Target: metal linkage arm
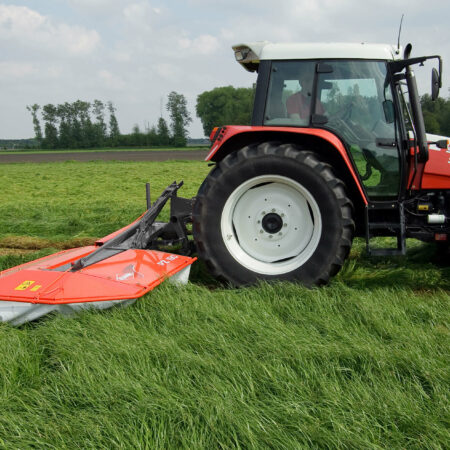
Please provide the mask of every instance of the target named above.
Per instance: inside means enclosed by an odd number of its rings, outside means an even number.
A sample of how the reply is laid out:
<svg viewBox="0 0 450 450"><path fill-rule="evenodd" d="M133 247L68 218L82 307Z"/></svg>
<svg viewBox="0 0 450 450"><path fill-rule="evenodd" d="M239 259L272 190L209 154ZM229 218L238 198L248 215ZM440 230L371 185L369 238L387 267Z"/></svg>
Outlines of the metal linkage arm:
<svg viewBox="0 0 450 450"><path fill-rule="evenodd" d="M100 247L89 255L74 262L71 266L65 265L54 270L61 271L69 270L73 272L101 261L127 250L132 249L139 249L154 248L154 243L164 232L171 224L159 223L155 221L157 217L169 199L175 199L177 191L183 184L183 182L178 183L174 182L166 188L161 195L146 212L140 220L106 242ZM165 241L165 245L169 245L173 242L180 243L187 248L187 238L184 226L179 233L175 231L174 239Z"/></svg>

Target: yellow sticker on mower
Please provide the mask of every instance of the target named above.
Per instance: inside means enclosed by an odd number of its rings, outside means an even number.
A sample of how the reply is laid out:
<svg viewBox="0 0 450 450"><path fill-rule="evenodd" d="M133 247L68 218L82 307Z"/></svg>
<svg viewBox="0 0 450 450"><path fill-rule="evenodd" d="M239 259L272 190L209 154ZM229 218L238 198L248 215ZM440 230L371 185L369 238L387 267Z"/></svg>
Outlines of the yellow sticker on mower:
<svg viewBox="0 0 450 450"><path fill-rule="evenodd" d="M28 289L31 285L35 283L36 282L31 280L27 280L25 281L24 281L14 289L17 290L24 290Z"/></svg>

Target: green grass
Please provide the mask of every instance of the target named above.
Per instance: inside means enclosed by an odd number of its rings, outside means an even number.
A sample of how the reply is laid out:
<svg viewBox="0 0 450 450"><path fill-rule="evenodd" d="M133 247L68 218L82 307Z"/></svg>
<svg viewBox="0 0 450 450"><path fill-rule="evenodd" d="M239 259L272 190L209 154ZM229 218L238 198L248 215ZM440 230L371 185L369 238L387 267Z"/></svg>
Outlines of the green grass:
<svg viewBox="0 0 450 450"><path fill-rule="evenodd" d="M181 288L165 283L129 308L86 312L71 318L54 315L16 329L0 323L0 448L338 448L449 448L449 330L450 268L434 264L432 246L411 241L408 257L368 259L363 252L363 242L357 239L348 262L328 287L311 289L288 283L230 290L207 277L202 264L194 265L190 284ZM33 239L41 238L57 244L77 236L98 237L120 227L140 213L145 204L143 183L152 181L154 195L173 180L185 178L184 196L193 195L208 169L203 162L138 163L95 162L0 166L1 207L0 239L33 246ZM35 253L0 255L0 270L51 252L46 247ZM58 229L56 240L52 237L52 228Z"/></svg>
<svg viewBox="0 0 450 450"><path fill-rule="evenodd" d="M30 236L57 241L82 237L101 237L131 222L145 210L145 183L150 181L152 199L155 200L166 186L172 182L184 180L185 184L179 191L179 195L190 198L195 195L200 181L205 177L210 169L205 162L187 161L163 162L114 162L95 161L86 163L75 162L28 164L12 164L0 165L0 190L2 197L0 208L0 248L2 238L9 236Z"/></svg>

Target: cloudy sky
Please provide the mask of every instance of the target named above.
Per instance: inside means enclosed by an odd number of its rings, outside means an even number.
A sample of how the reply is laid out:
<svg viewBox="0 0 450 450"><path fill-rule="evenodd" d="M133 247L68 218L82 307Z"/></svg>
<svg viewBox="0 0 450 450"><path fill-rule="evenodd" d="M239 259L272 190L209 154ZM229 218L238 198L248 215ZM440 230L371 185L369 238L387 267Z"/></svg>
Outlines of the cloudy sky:
<svg viewBox="0 0 450 450"><path fill-rule="evenodd" d="M219 86L251 86L256 76L245 71L235 62L231 45L242 42L264 40L275 42L341 42L396 43L401 14L405 14L401 43L413 42L413 55L440 54L444 59L444 87L440 94L447 98L450 82L450 45L450 3L446 0L299 0L183 0L19 0L0 2L0 94L2 102L0 110L0 138L24 138L33 136L31 117L25 105L70 102L79 99L89 101L97 98L104 101L111 100L115 104L121 132L129 132L135 123L142 128L156 123L162 109L166 118L165 104L169 91L176 91L185 95L194 120L190 128L190 137L203 137L202 127L195 115L196 95ZM424 67L418 75L422 92L429 91L429 67Z"/></svg>

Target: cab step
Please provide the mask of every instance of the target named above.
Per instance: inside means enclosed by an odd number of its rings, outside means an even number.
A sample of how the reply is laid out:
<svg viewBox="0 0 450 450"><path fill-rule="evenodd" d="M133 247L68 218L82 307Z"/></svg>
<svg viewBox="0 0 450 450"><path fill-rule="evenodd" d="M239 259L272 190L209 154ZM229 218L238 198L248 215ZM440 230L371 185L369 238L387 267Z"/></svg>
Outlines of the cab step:
<svg viewBox="0 0 450 450"><path fill-rule="evenodd" d="M366 207L365 211L366 233L366 250L369 256L397 256L406 254L406 230L404 210L403 204L396 201L372 201ZM371 246L371 239L375 237L380 237L383 236L391 236L396 237L396 247L379 248Z"/></svg>

